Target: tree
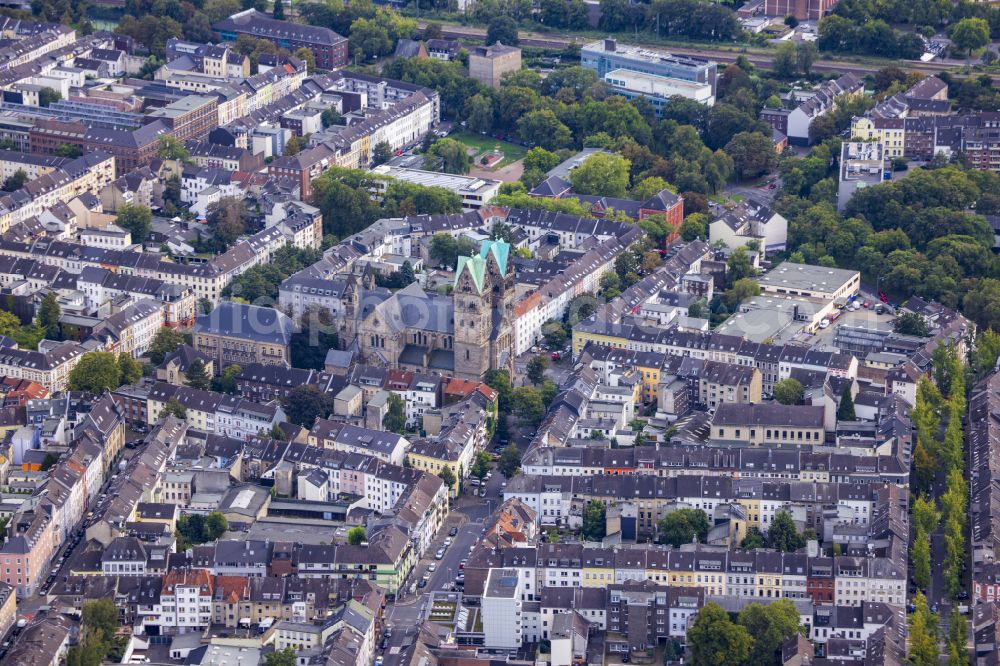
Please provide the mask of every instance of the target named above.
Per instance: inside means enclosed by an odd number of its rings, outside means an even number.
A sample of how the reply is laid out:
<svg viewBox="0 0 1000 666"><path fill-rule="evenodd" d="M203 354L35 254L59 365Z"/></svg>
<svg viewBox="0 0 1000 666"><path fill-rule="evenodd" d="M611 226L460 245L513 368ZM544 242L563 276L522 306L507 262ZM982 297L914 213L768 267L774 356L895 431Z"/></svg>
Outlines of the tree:
<svg viewBox="0 0 1000 666"><path fill-rule="evenodd" d="M195 358L189 365L186 374L186 385L192 388L205 390L209 387L210 379L208 375L205 363L201 358Z"/></svg>
<svg viewBox="0 0 1000 666"><path fill-rule="evenodd" d="M606 536L606 518L605 505L597 500L591 500L585 508L583 518L582 535L586 541L600 541Z"/></svg>
<svg viewBox="0 0 1000 666"><path fill-rule="evenodd" d="M706 215L699 213L693 213L685 218L680 228L680 235L684 241L689 242L701 238L707 238L707 226L708 220Z"/></svg>
<svg viewBox="0 0 1000 666"><path fill-rule="evenodd" d="M450 490L454 489L457 479L454 473L449 466L444 466L437 475L443 480L445 484Z"/></svg>
<svg viewBox="0 0 1000 666"><path fill-rule="evenodd" d="M46 452L41 464L40 467L43 472L47 471L53 467L59 460L59 456L51 452Z"/></svg>
<svg viewBox="0 0 1000 666"><path fill-rule="evenodd" d="M393 151L391 145L384 141L383 141L376 144L372 153L372 163L374 167L388 162L393 156Z"/></svg>
<svg viewBox="0 0 1000 666"><path fill-rule="evenodd" d="M708 602L698 613L687 633L687 641L690 652L692 666L741 666L748 663L753 640L746 628L731 621L726 611L713 602Z"/></svg>
<svg viewBox="0 0 1000 666"><path fill-rule="evenodd" d="M367 538L365 527L357 526L350 529L347 534L348 541L349 545L360 546Z"/></svg>
<svg viewBox="0 0 1000 666"><path fill-rule="evenodd" d="M55 292L48 292L42 299L39 308L37 319L38 326L43 330L46 338L53 340L62 340L60 320L61 310Z"/></svg>
<svg viewBox="0 0 1000 666"><path fill-rule="evenodd" d="M133 384L139 381L143 375L142 365L128 354L122 353L118 357L118 362L120 373L120 380L123 385L128 384Z"/></svg>
<svg viewBox="0 0 1000 666"><path fill-rule="evenodd" d="M905 312L897 317L893 323L894 331L901 334L923 337L928 337L929 333L927 324L924 318L919 314L912 312Z"/></svg>
<svg viewBox="0 0 1000 666"><path fill-rule="evenodd" d="M298 136L294 134L286 141L282 155L285 156L293 156L301 152L303 146L301 140Z"/></svg>
<svg viewBox="0 0 1000 666"><path fill-rule="evenodd" d="M660 542L679 547L684 544L692 543L694 539L702 543L707 536L710 526L707 514L701 509L680 508L673 511L660 520L657 525Z"/></svg>
<svg viewBox="0 0 1000 666"><path fill-rule="evenodd" d="M517 23L512 17L501 15L492 19L487 26L486 41L486 45L488 46L499 42L509 46L516 46L519 42Z"/></svg>
<svg viewBox="0 0 1000 666"><path fill-rule="evenodd" d="M561 349L567 341L568 337L565 328L561 322L551 320L542 325L542 333L547 345L552 349Z"/></svg>
<svg viewBox="0 0 1000 666"><path fill-rule="evenodd" d="M534 147L529 150L523 160L525 170L533 170L543 172L548 172L562 161L557 154L540 147Z"/></svg>
<svg viewBox="0 0 1000 666"><path fill-rule="evenodd" d="M60 101L62 97L60 93L51 87L43 87L38 93L38 102L40 107L49 107L52 103Z"/></svg>
<svg viewBox="0 0 1000 666"><path fill-rule="evenodd" d="M787 378L775 383L773 388L772 395L775 400L785 405L791 405L798 404L802 399L804 395L804 387L799 381L793 378Z"/></svg>
<svg viewBox="0 0 1000 666"><path fill-rule="evenodd" d="M401 434L405 431L406 423L405 402L397 393L390 393L387 404L388 408L382 422L383 427L388 431Z"/></svg>
<svg viewBox="0 0 1000 666"><path fill-rule="evenodd" d="M314 52L310 48L304 47L300 47L294 52L294 56L302 61L306 64L307 72L312 73L316 71L316 60Z"/></svg>
<svg viewBox="0 0 1000 666"><path fill-rule="evenodd" d="M624 198L627 193L631 163L626 159L618 155L603 153L595 153L587 158L576 168L571 171L570 178L574 191L580 194L584 194Z"/></svg>
<svg viewBox="0 0 1000 666"><path fill-rule="evenodd" d="M492 465L492 461L489 455L485 451L477 453L470 469L470 473L477 478L481 480L490 472Z"/></svg>
<svg viewBox="0 0 1000 666"><path fill-rule="evenodd" d="M765 541L763 533L757 527L750 527L747 531L746 535L741 542L739 547L744 551L748 551L765 547Z"/></svg>
<svg viewBox="0 0 1000 666"><path fill-rule="evenodd" d="M331 107L324 110L321 115L321 122L324 128L327 128L336 125L341 124L342 117L340 113L336 111L333 107Z"/></svg>
<svg viewBox="0 0 1000 666"><path fill-rule="evenodd" d="M435 234L432 238L429 252L429 256L437 265L454 269L459 256L471 256L475 251L475 247L471 241L463 237L457 239L449 234L443 232Z"/></svg>
<svg viewBox="0 0 1000 666"><path fill-rule="evenodd" d="M733 282L730 289L723 293L722 298L726 305L731 311L735 311L740 304L749 299L760 295L760 288L757 282L750 278L742 278Z"/></svg>
<svg viewBox="0 0 1000 666"><path fill-rule="evenodd" d="M809 41L801 41L796 46L796 67L806 76L810 75L812 66L818 57L818 50L815 42Z"/></svg>
<svg viewBox="0 0 1000 666"><path fill-rule="evenodd" d="M493 129L494 121L494 105L491 99L487 95L478 93L468 98L465 104L465 115L468 129L473 132L481 132L488 133Z"/></svg>
<svg viewBox="0 0 1000 666"><path fill-rule="evenodd" d="M781 664L777 657L782 644L799 631L799 612L790 599L781 599L765 605L753 603L743 608L738 615L737 623L746 629L748 633L753 639L749 661L746 663L763 665L770 664Z"/></svg>
<svg viewBox="0 0 1000 666"><path fill-rule="evenodd" d="M914 531L914 539L910 553L913 566L913 581L916 586L921 589L927 589L931 579L931 560L929 534L919 527Z"/></svg>
<svg viewBox="0 0 1000 666"><path fill-rule="evenodd" d="M110 597L98 600L88 601L83 606L81 618L88 632L97 632L106 639L110 639L115 636L119 627L119 612L114 602Z"/></svg>
<svg viewBox="0 0 1000 666"><path fill-rule="evenodd" d="M735 135L724 148L725 152L731 156L733 160L737 180L750 179L756 178L773 170L777 162L777 158L771 138L758 132L742 132Z"/></svg>
<svg viewBox="0 0 1000 666"><path fill-rule="evenodd" d="M466 174L472 166L472 158L469 154L468 148L462 143L453 139L443 138L434 142L425 158L425 168L436 169L440 162L440 171L455 174Z"/></svg>
<svg viewBox="0 0 1000 666"><path fill-rule="evenodd" d="M121 384L121 371L115 354L110 352L88 352L82 356L69 375L69 389L73 391L85 391L95 395L100 395L107 391L118 388Z"/></svg>
<svg viewBox="0 0 1000 666"><path fill-rule="evenodd" d="M498 468L507 480L516 475L520 467L521 459L521 452L513 442L505 447L501 453L498 463Z"/></svg>
<svg viewBox="0 0 1000 666"><path fill-rule="evenodd" d="M228 522L223 513L216 511L212 511L206 517L203 526L203 541L214 541L221 537L228 529Z"/></svg>
<svg viewBox="0 0 1000 666"><path fill-rule="evenodd" d="M972 52L985 46L990 42L990 25L984 18L962 18L951 27L949 35L954 45L958 48L966 51L968 56L971 57Z"/></svg>
<svg viewBox="0 0 1000 666"><path fill-rule="evenodd" d="M546 149L555 150L567 147L572 143L572 132L555 114L552 110L546 108L528 111L517 120L516 124L518 133L523 140Z"/></svg>
<svg viewBox="0 0 1000 666"><path fill-rule="evenodd" d="M9 192L13 192L20 189L28 179L27 173L22 169L18 169L16 172L4 180L2 187L3 191Z"/></svg>
<svg viewBox="0 0 1000 666"><path fill-rule="evenodd" d="M307 384L295 387L290 392L286 400L285 408L286 414L290 422L309 428L314 424L317 418L323 418L329 414L331 408L329 396L316 385Z"/></svg>
<svg viewBox="0 0 1000 666"><path fill-rule="evenodd" d="M766 534L767 547L784 552L793 552L805 546L805 539L799 534L789 513L782 511L776 514Z"/></svg>
<svg viewBox="0 0 1000 666"><path fill-rule="evenodd" d="M731 284L739 280L750 277L754 274L754 269L746 250L742 245L733 250L727 262L727 281Z"/></svg>
<svg viewBox="0 0 1000 666"><path fill-rule="evenodd" d="M223 369L220 375L212 379L211 386L212 390L220 393L235 394L237 389L235 381L238 376L242 373L242 368L237 364L232 364Z"/></svg>
<svg viewBox="0 0 1000 666"><path fill-rule="evenodd" d="M176 397L172 397L168 399L160 413L160 418L164 418L170 415L182 420L186 419L186 408L178 401Z"/></svg>
<svg viewBox="0 0 1000 666"><path fill-rule="evenodd" d="M169 135L164 134L159 137L158 155L165 159L178 160L184 162L188 161L190 157L189 153L181 140Z"/></svg>
<svg viewBox="0 0 1000 666"><path fill-rule="evenodd" d="M296 666L296 654L294 648L288 647L281 650L276 650L265 655L265 666Z"/></svg>
<svg viewBox="0 0 1000 666"><path fill-rule="evenodd" d="M116 224L129 232L133 243L141 243L145 240L152 228L152 213L150 209L140 204L126 203L118 209Z"/></svg>
<svg viewBox="0 0 1000 666"><path fill-rule="evenodd" d="M838 421L852 421L856 420L856 416L853 398L851 390L851 386L848 382L845 386L842 392L839 407L838 405L837 416Z"/></svg>
<svg viewBox="0 0 1000 666"><path fill-rule="evenodd" d="M184 342L183 335L176 330L166 327L161 327L154 338L148 353L150 359L154 364L158 364L162 363L167 354L174 352L180 344Z"/></svg>
<svg viewBox="0 0 1000 666"><path fill-rule="evenodd" d="M545 412L545 406L542 400L541 394L537 388L524 386L515 388L512 395L511 404L512 413L516 414L519 422L526 426L534 426L540 422Z"/></svg>
<svg viewBox="0 0 1000 666"><path fill-rule="evenodd" d="M794 77L796 72L796 48L794 43L787 41L779 44L772 62L772 69L775 77L783 79L789 79Z"/></svg>
<svg viewBox="0 0 1000 666"><path fill-rule="evenodd" d="M909 638L910 642L909 648L910 662L915 666L935 666L939 663L938 656L937 618L928 607L926 598L922 592L918 591L913 598L915 610L910 616Z"/></svg>
<svg viewBox="0 0 1000 666"><path fill-rule="evenodd" d="M544 374L549 365L549 359L543 355L536 355L531 358L527 364L526 375L529 381L535 385L541 384L544 380Z"/></svg>
<svg viewBox="0 0 1000 666"><path fill-rule="evenodd" d="M276 20L285 20L284 8L282 0L274 0L273 6L272 17Z"/></svg>
<svg viewBox="0 0 1000 666"><path fill-rule="evenodd" d="M953 606L951 614L949 618L949 628L947 640L948 654L948 666L968 666L969 662L967 642L968 640L968 625L964 615L960 611L957 606Z"/></svg>
<svg viewBox="0 0 1000 666"><path fill-rule="evenodd" d="M62 143L57 147L56 156L72 159L79 157L83 154L82 148L78 145L66 143Z"/></svg>

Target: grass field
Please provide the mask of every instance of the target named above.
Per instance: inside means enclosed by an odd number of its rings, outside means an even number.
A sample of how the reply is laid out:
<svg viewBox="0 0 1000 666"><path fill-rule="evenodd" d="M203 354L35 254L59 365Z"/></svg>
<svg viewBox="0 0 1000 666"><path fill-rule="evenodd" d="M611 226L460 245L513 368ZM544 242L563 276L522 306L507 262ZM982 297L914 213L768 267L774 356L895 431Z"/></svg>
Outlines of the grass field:
<svg viewBox="0 0 1000 666"><path fill-rule="evenodd" d="M525 156L527 149L522 146L495 139L489 136L485 136L468 132L458 132L450 135L449 137L479 151L475 157L477 165L479 156L484 152L491 151L498 146L504 154L504 159L495 167L498 168L519 160Z"/></svg>

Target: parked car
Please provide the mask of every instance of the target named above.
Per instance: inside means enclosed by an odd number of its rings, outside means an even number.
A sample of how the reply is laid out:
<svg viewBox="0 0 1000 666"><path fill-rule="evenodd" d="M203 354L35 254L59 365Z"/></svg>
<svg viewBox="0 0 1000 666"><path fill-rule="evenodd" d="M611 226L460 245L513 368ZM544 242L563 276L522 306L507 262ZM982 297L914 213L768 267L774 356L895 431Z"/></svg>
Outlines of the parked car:
<svg viewBox="0 0 1000 666"><path fill-rule="evenodd" d="M418 582L417 587L422 589L423 588L427 586L428 582L427 580L422 579Z"/></svg>
<svg viewBox="0 0 1000 666"><path fill-rule="evenodd" d="M445 553L444 549L440 549L436 552L435 557L435 559L439 560L443 559Z"/></svg>
<svg viewBox="0 0 1000 666"><path fill-rule="evenodd" d="M456 527L452 527L449 531L448 535L452 537L456 536L458 532L458 528Z"/></svg>
<svg viewBox="0 0 1000 666"><path fill-rule="evenodd" d="M432 572L436 571L437 567L436 563L430 563L427 569L427 571Z"/></svg>

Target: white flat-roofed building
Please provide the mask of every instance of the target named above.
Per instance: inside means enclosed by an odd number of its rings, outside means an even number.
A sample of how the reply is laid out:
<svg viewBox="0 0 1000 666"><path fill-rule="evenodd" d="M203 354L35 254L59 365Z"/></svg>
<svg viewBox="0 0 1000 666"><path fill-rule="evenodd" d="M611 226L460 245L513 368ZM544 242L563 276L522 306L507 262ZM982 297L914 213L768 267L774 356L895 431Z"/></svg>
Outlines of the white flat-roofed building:
<svg viewBox="0 0 1000 666"><path fill-rule="evenodd" d="M482 614L485 646L491 648L505 648L512 649L521 647L523 637L522 614L521 582L517 571L512 569L500 569L494 568L489 570L482 599Z"/></svg>
<svg viewBox="0 0 1000 666"><path fill-rule="evenodd" d="M427 187L441 187L460 195L463 211L476 210L489 203L499 192L502 181L468 176L435 172L384 165L373 168L373 173L410 183ZM378 181L376 196L380 198L389 184L382 181Z"/></svg>
<svg viewBox="0 0 1000 666"><path fill-rule="evenodd" d="M631 100L637 97L644 97L650 100L657 114L661 114L663 105L670 103L670 97L679 96L710 106L714 105L715 99L712 87L709 83L702 83L623 69L616 69L606 73L603 80L619 94Z"/></svg>
<svg viewBox="0 0 1000 666"><path fill-rule="evenodd" d="M880 184L886 179L887 174L891 175L891 171L887 167L885 145L880 142L868 142L852 141L843 143L840 164L837 207L839 211L843 211L848 202L857 190Z"/></svg>
<svg viewBox="0 0 1000 666"><path fill-rule="evenodd" d="M809 297L829 300L842 299L857 294L860 288L860 273L857 271L796 263L785 261L764 275L756 279L763 292Z"/></svg>

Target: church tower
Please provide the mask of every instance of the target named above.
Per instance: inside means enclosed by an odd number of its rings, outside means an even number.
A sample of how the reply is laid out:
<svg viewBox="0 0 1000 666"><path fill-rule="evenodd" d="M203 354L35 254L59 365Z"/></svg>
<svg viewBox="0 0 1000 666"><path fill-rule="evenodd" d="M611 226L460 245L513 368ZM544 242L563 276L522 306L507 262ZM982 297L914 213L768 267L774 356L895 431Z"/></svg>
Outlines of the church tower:
<svg viewBox="0 0 1000 666"><path fill-rule="evenodd" d="M454 311L454 368L456 376L467 378L480 378L489 367L489 357L490 335L492 324L491 289L485 261L480 256L464 257L458 259L453 295Z"/></svg>
<svg viewBox="0 0 1000 666"><path fill-rule="evenodd" d="M511 368L513 364L513 327L515 286L512 266L510 260L510 245L501 241L484 241L477 256L458 258L453 296L454 306L454 368L456 376L479 379L488 370L494 368Z"/></svg>

